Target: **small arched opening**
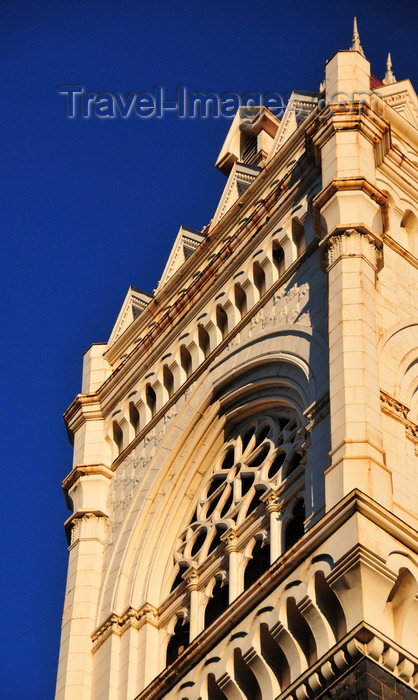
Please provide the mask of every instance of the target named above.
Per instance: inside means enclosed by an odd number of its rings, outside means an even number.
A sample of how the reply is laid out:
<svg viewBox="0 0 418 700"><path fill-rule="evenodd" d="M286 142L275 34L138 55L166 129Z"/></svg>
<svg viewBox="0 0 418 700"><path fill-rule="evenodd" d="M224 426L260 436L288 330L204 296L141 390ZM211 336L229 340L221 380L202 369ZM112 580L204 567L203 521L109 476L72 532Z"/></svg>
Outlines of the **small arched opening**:
<svg viewBox="0 0 418 700"><path fill-rule="evenodd" d="M204 620L205 629L213 622L225 611L229 604L229 588L226 581L218 579L213 587L211 596L206 606Z"/></svg>
<svg viewBox="0 0 418 700"><path fill-rule="evenodd" d="M156 410L156 395L154 390L151 385L152 384L147 383L145 392L146 398L146 402L151 414L151 417L154 417Z"/></svg>
<svg viewBox="0 0 418 700"><path fill-rule="evenodd" d="M187 378L189 378L192 372L192 360L191 355L189 351L185 345L180 346L180 363L183 370Z"/></svg>
<svg viewBox="0 0 418 700"><path fill-rule="evenodd" d="M253 275L254 283L259 293L260 298L265 293L266 289L266 280L264 271L262 267L257 260L253 265Z"/></svg>
<svg viewBox="0 0 418 700"><path fill-rule="evenodd" d="M294 506L291 518L286 525L284 539L284 549L287 550L297 542L304 534L305 507L304 502L301 498Z"/></svg>
<svg viewBox="0 0 418 700"><path fill-rule="evenodd" d="M217 305L216 310L216 323L218 328L221 334L222 339L224 339L228 332L228 319L227 315L225 311L221 305Z"/></svg>
<svg viewBox="0 0 418 700"><path fill-rule="evenodd" d="M174 391L174 378L172 373L170 369L167 365L164 365L163 370L163 383L167 393L169 399L173 395Z"/></svg>
<svg viewBox="0 0 418 700"><path fill-rule="evenodd" d="M139 433L140 425L140 415L138 410L133 402L129 402L129 421L132 427L135 437Z"/></svg>
<svg viewBox="0 0 418 700"><path fill-rule="evenodd" d="M190 630L188 621L182 618L179 618L176 623L173 634L170 639L167 647L166 660L166 664L167 666L174 662L186 648L189 643Z"/></svg>

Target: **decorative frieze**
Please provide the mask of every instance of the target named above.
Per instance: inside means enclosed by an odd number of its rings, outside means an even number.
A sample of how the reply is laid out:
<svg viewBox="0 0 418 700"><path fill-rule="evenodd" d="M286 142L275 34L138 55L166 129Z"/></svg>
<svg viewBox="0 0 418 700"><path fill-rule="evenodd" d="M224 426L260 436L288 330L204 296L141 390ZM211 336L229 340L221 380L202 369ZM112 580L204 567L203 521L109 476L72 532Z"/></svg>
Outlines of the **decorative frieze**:
<svg viewBox="0 0 418 700"><path fill-rule="evenodd" d="M386 413L391 415L394 417L403 421L408 421L409 408L396 399L382 390L380 392L380 397L382 410Z"/></svg>
<svg viewBox="0 0 418 700"><path fill-rule="evenodd" d="M138 629L147 623L155 625L158 623L158 612L156 608L148 603L146 603L137 609L130 607L121 615L111 614L105 621L92 635L93 649L97 648L112 633L119 635L123 633L128 626L133 626Z"/></svg>
<svg viewBox="0 0 418 700"><path fill-rule="evenodd" d="M415 453L418 457L418 425L413 421L408 418L410 409L399 401L382 390L380 392L381 408L383 412L399 421L403 423L405 427L405 436L414 443L415 449Z"/></svg>
<svg viewBox="0 0 418 700"><path fill-rule="evenodd" d="M300 286L296 283L289 287L283 286L272 296L272 302L257 311L246 326L242 330L235 334L228 345L228 351L232 351L238 346L259 335L264 331L282 325L298 325L310 328L312 324L310 312L308 307L310 287L309 283L305 283Z"/></svg>

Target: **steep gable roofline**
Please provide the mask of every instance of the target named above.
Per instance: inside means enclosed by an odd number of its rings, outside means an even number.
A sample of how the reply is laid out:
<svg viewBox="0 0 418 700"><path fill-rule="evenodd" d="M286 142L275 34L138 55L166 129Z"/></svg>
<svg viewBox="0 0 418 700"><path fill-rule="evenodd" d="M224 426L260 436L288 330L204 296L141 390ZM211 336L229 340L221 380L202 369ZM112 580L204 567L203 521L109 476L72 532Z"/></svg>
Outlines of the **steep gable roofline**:
<svg viewBox="0 0 418 700"><path fill-rule="evenodd" d="M109 348L124 332L139 315L147 305L152 298L152 296L136 287L130 286L110 336L108 343Z"/></svg>
<svg viewBox="0 0 418 700"><path fill-rule="evenodd" d="M155 291L158 292L191 255L205 237L206 234L186 226L181 226L176 237L161 278Z"/></svg>
<svg viewBox="0 0 418 700"><path fill-rule="evenodd" d="M404 80L380 86L375 89L374 93L380 96L386 105L390 107L410 124L414 127L418 129L418 97L409 79Z"/></svg>

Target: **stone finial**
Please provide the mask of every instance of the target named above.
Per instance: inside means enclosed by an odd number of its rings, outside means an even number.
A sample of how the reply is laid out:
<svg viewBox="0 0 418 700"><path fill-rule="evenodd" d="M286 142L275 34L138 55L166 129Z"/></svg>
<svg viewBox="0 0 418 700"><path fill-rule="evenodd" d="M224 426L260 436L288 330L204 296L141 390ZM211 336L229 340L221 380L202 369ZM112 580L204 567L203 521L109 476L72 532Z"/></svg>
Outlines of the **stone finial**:
<svg viewBox="0 0 418 700"><path fill-rule="evenodd" d="M354 17L353 28L353 36L352 38L350 50L354 51L358 51L365 59L365 55L363 49L361 45L360 39L357 26L357 21L356 17Z"/></svg>
<svg viewBox="0 0 418 700"><path fill-rule="evenodd" d="M386 85L395 83L396 81L397 83L396 78L392 71L392 66L391 55L389 51L386 64L386 72L382 82Z"/></svg>

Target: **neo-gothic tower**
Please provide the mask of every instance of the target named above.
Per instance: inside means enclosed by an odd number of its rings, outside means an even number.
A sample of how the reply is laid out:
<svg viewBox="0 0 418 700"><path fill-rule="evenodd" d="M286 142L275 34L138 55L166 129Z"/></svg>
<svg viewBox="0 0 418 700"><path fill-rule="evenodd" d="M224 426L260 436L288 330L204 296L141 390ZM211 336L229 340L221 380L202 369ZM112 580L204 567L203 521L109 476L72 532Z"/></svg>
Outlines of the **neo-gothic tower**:
<svg viewBox="0 0 418 700"><path fill-rule="evenodd" d="M264 108L238 112L216 163L228 180L211 224L201 232L181 227L157 290L152 298L131 286L108 343L92 345L85 354L82 389L64 415L74 440L74 465L63 484L73 513L66 523L70 545L56 700L260 700L318 698L412 698L418 689L417 508L418 400L418 101L409 80L396 81L389 62L383 83L372 76L355 30L352 49L338 52L326 65L324 93L295 92L281 120Z"/></svg>

